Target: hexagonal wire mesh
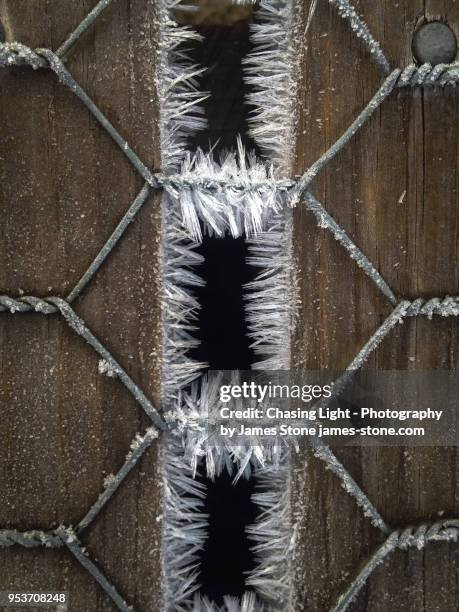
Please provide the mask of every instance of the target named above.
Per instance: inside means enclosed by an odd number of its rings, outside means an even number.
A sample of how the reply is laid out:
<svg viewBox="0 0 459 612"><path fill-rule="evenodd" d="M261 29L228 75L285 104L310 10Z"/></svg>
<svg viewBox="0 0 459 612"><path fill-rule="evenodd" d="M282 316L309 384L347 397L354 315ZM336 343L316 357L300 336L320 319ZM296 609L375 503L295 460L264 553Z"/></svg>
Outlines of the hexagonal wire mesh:
<svg viewBox="0 0 459 612"><path fill-rule="evenodd" d="M150 171L76 81L65 66L65 56L112 0L101 0L55 53L49 49L31 49L18 42L0 44L0 67L25 66L53 71L61 83L73 92L108 133L144 180L145 184L103 247L67 297L0 296L0 312L20 313L33 312L46 315L59 312L72 330L84 338L125 386L151 420L152 426L134 441L126 461L75 528L63 526L51 531L30 531L0 529L0 547L18 545L28 548L39 547L56 548L65 546L108 594L120 611L132 609L82 547L79 536L102 510L159 433L175 425L167 422L143 392L77 315L71 305L92 279L142 207L152 190L172 189L179 193L183 190L201 190L225 201L225 190L283 197L291 206L301 202L314 214L319 225L327 229L370 278L394 309L350 363L345 372L334 384L334 397L340 392L376 348L397 324L407 317L459 316L459 297L438 297L407 300L398 298L370 261L309 191L310 185L318 173L347 143L392 92L399 87L433 87L459 83L459 63L441 64L434 67L428 64L391 69L386 57L364 22L347 0L329 0L349 22L355 34L363 40L385 77L381 86L370 101L337 141L309 168L299 180L266 178L245 179L205 176L198 172L169 174ZM376 508L327 446L316 438L308 440L315 453L342 482L344 487L371 520L387 537L383 545L376 550L334 606L334 612L344 611L375 568L395 549L420 548L432 541L457 541L459 534L459 519L451 519L394 529L388 526ZM279 0L271 0L272 6L283 3Z"/></svg>

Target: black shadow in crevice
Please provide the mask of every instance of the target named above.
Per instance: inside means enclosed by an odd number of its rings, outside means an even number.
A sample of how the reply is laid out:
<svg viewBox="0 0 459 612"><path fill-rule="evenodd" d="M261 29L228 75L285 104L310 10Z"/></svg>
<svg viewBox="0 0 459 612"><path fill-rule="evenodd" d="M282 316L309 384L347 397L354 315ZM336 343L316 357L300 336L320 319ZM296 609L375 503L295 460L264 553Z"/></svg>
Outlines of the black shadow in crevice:
<svg viewBox="0 0 459 612"><path fill-rule="evenodd" d="M254 279L255 271L247 263L248 249L244 238L235 239L230 237L218 238L205 236L198 251L206 260L198 271L207 284L196 292L201 306L198 337L201 343L192 355L196 360L208 362L211 369L230 369L249 370L255 358L247 333L243 299L243 285ZM251 546L245 528L256 520L256 508L251 499L254 489L253 480L240 480L235 485L226 471L213 482L203 478L207 488L204 512L209 514L209 536L200 555L200 573L201 593L219 605L223 604L223 595L241 596L246 590L245 582L246 574L255 567ZM205 40L194 49L193 59L198 63L209 67L202 84L202 90L212 93L205 105L209 125L207 131L199 134L193 143L205 150L214 145L214 154L235 146L237 134L241 134L244 145L252 150L256 147L248 140L247 107L244 101L245 87L243 82L241 60L249 51L249 22L241 22L233 26L200 27L199 31Z"/></svg>

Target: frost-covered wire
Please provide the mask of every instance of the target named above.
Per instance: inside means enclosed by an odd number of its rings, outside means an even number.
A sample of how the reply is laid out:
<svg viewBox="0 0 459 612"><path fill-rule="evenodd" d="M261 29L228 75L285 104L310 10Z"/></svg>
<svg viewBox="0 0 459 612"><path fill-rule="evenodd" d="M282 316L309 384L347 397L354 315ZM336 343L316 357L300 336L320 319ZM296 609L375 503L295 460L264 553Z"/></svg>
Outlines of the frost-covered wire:
<svg viewBox="0 0 459 612"><path fill-rule="evenodd" d="M293 189L294 197L293 202L297 203L303 194L320 171L324 167L334 158L355 135L381 105L394 89L401 73L401 69L395 69L386 79L365 107L343 133L304 173L296 185Z"/></svg>
<svg viewBox="0 0 459 612"><path fill-rule="evenodd" d="M387 75L390 71L390 65L379 44L373 36L364 20L360 17L352 4L347 0L329 0L330 4L334 5L338 10L338 12L342 18L348 20L352 30L360 40L361 38L380 67L383 73Z"/></svg>
<svg viewBox="0 0 459 612"><path fill-rule="evenodd" d="M357 264L371 279L392 305L396 305L398 300L394 293L387 283L371 262L359 248L355 244L341 227L331 216L311 193L307 191L303 197L308 211L312 212L318 222L319 227L329 230L332 234L336 241L340 243L347 251L349 255Z"/></svg>
<svg viewBox="0 0 459 612"><path fill-rule="evenodd" d="M243 235L250 236L261 232L272 212L281 210L285 205L286 196L279 192L272 165L266 164L257 158L254 152L246 152L238 136L236 152L228 151L221 154L220 159L216 159L211 152L206 153L199 149L193 153L187 152L180 166L180 177L183 184L199 175L201 186L190 184L190 187L165 183L165 189L181 212L183 223L192 238L198 241L202 239L203 230L210 235L222 236L228 234L237 237Z"/></svg>
<svg viewBox="0 0 459 612"><path fill-rule="evenodd" d="M411 547L421 550L430 542L457 542L459 539L459 519L446 519L432 523L422 524L419 526L409 526L405 528L395 530L388 536L386 540L373 554L366 562L363 567L333 607L330 612L345 612L349 606L363 587L371 574L394 550L399 549L404 550Z"/></svg>

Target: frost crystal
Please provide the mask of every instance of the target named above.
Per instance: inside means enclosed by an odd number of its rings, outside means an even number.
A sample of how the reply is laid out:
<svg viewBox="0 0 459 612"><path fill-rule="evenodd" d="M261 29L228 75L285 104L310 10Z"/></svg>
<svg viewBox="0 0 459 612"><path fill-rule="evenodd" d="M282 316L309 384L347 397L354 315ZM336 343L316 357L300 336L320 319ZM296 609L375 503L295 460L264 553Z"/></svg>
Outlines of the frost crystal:
<svg viewBox="0 0 459 612"><path fill-rule="evenodd" d="M105 375L108 377L112 378L116 377L116 373L112 366L104 359L100 359L98 363L98 370L100 374Z"/></svg>

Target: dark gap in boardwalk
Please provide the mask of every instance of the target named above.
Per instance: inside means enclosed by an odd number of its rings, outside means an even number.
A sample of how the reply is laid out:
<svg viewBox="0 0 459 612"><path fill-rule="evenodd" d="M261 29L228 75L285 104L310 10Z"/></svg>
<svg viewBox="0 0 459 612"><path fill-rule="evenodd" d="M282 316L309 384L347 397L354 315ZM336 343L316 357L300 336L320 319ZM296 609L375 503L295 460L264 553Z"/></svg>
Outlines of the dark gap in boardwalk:
<svg viewBox="0 0 459 612"><path fill-rule="evenodd" d="M254 278L255 272L247 263L248 249L244 238L221 238L205 236L198 251L205 257L205 263L198 269L207 284L196 292L201 305L198 337L201 343L192 356L200 361L207 361L211 369L249 369L255 360L248 336L244 311L243 286ZM239 480L236 485L225 472L213 481L203 478L208 490L204 510L209 516L209 536L200 555L200 576L201 592L218 605L222 605L224 595L241 596L246 590L246 574L254 568L254 561L245 529L256 519L256 508L251 498L254 491L254 480ZM201 84L203 91L209 91L211 95L205 106L209 125L207 131L199 134L194 143L206 151L212 146L216 155L226 149L234 149L237 135L241 134L244 145L252 150L254 146L247 137L248 129L247 119L248 109L244 101L245 87L243 82L241 60L249 52L249 22L243 21L230 26L201 26L197 28L204 40L194 48L193 60L209 68Z"/></svg>
<svg viewBox="0 0 459 612"><path fill-rule="evenodd" d="M247 265L248 248L244 238L235 239L229 236L221 238L205 236L198 251L205 257L205 263L198 269L207 284L197 292L202 307L199 320L199 338L201 343L192 356L198 360L208 362L211 369L234 369L247 370L255 360L248 336L244 312L243 285L254 279L254 269ZM245 21L231 26L202 26L197 28L204 39L195 49L193 58L198 63L209 67L202 81L202 90L211 94L205 105L208 128L195 137L194 143L205 151L214 146L214 155L227 149L234 149L237 135L241 135L244 145L251 150L255 146L247 137L248 129L247 118L248 108L244 101L245 87L242 76L241 59L249 52L249 23Z"/></svg>
<svg viewBox="0 0 459 612"><path fill-rule="evenodd" d="M218 605L223 605L223 595L230 595L240 597L245 591L253 589L246 587L245 581L248 572L254 569L254 562L253 555L250 549L251 544L246 535L247 526L253 524L257 515L257 509L251 498L254 492L254 479L246 479L242 478L235 484L227 472L223 471L213 482L207 478L203 479L207 487L207 492L204 510L209 516L208 538L200 555L200 572L199 581L201 585L200 592Z"/></svg>

